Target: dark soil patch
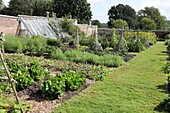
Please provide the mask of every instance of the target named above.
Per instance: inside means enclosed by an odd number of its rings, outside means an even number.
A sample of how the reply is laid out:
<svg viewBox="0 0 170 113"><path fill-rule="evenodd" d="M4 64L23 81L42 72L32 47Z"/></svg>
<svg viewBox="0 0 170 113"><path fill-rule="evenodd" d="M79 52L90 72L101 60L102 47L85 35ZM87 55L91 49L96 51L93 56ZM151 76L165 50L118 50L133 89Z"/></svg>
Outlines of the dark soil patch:
<svg viewBox="0 0 170 113"><path fill-rule="evenodd" d="M125 62L127 62L136 56L136 54L128 54L124 59Z"/></svg>
<svg viewBox="0 0 170 113"><path fill-rule="evenodd" d="M49 100L42 97L42 94L40 88L40 82L36 82L31 86L26 89L23 90L18 92L18 94L22 101L27 102L25 103L31 104L33 109L27 113L48 113L52 111L60 104L64 102L80 92L85 89L89 86L95 82L94 80L86 79L86 83L79 89L75 91L69 91L64 93L59 99Z"/></svg>

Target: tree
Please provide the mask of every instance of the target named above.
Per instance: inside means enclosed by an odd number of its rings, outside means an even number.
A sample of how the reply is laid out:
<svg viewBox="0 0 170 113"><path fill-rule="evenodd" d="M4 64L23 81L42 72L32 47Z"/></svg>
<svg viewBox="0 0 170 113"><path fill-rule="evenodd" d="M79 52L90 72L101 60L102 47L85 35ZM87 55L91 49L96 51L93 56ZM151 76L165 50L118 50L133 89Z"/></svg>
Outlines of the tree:
<svg viewBox="0 0 170 113"><path fill-rule="evenodd" d="M141 19L139 26L140 24L140 29L143 30L155 30L156 29L156 25L154 21L155 20L149 19L151 18L144 17L143 19L142 17L142 21Z"/></svg>
<svg viewBox="0 0 170 113"><path fill-rule="evenodd" d="M92 25L97 25L100 29L101 25L101 24L99 20L93 20L92 23Z"/></svg>
<svg viewBox="0 0 170 113"><path fill-rule="evenodd" d="M152 7L145 7L145 8L139 11L138 14L139 17L138 18L139 21L143 19L142 18L146 17L151 19L155 21L154 22L156 23L157 28L155 29L165 29L166 19L165 17L160 14L159 9Z"/></svg>
<svg viewBox="0 0 170 113"><path fill-rule="evenodd" d="M88 4L87 1L88 0L68 0L70 1L66 0L54 0L53 3L53 7L55 14L56 12L57 17L69 16L70 16L70 14L73 19L77 19L79 23L89 23L90 19L91 21L92 13L90 9L91 9L89 2Z"/></svg>
<svg viewBox="0 0 170 113"><path fill-rule="evenodd" d="M0 11L3 9L4 5L2 0L0 0Z"/></svg>
<svg viewBox="0 0 170 113"><path fill-rule="evenodd" d="M134 29L136 26L136 11L128 5L119 4L116 6L112 6L110 10L108 12L109 20L108 25L111 29L113 27L112 22L114 20L120 19L124 20L128 23L130 28Z"/></svg>
<svg viewBox="0 0 170 113"><path fill-rule="evenodd" d="M43 16L45 13L45 12L50 10L51 12L51 2L53 1L49 0L10 0L9 5L9 7L4 8L3 13L3 14L14 15L12 16L23 15L30 15L41 16L39 15Z"/></svg>
<svg viewBox="0 0 170 113"><path fill-rule="evenodd" d="M118 29L122 29L123 28L128 29L128 24L125 20L119 19L115 20L114 20L111 22L114 28Z"/></svg>

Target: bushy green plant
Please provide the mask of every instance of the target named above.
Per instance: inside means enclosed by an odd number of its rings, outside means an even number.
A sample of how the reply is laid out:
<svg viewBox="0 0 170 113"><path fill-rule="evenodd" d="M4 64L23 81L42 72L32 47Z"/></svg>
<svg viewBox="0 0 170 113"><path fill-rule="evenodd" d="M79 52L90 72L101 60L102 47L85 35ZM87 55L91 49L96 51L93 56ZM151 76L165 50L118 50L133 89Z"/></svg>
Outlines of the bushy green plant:
<svg viewBox="0 0 170 113"><path fill-rule="evenodd" d="M61 43L59 39L57 39L47 38L47 42L46 42L48 46L60 47L60 45Z"/></svg>
<svg viewBox="0 0 170 113"><path fill-rule="evenodd" d="M85 62L95 64L96 61L94 60L96 60L100 57L97 55L86 52L84 52L73 50L69 50L64 53L67 58L67 60L75 62L78 62L87 63Z"/></svg>
<svg viewBox="0 0 170 113"><path fill-rule="evenodd" d="M29 75L30 73L31 79L32 77L34 81L38 81L43 79L45 76L44 69L43 69L38 61L34 61L32 63L31 61L29 68L28 69Z"/></svg>
<svg viewBox="0 0 170 113"><path fill-rule="evenodd" d="M170 63L168 61L163 68L164 73L169 74L170 72Z"/></svg>
<svg viewBox="0 0 170 113"><path fill-rule="evenodd" d="M80 45L83 46L88 46L88 48L93 40L93 38L91 37L82 37L80 41Z"/></svg>
<svg viewBox="0 0 170 113"><path fill-rule="evenodd" d="M170 44L170 40L165 40L165 45L169 45Z"/></svg>
<svg viewBox="0 0 170 113"><path fill-rule="evenodd" d="M66 58L64 54L60 48L56 48L58 49L54 49L51 54L51 58L54 59L61 60L65 60Z"/></svg>
<svg viewBox="0 0 170 113"><path fill-rule="evenodd" d="M137 31L139 32L125 32L124 35L125 38L128 44L129 43L132 41L132 42L136 39L133 37L138 37L143 45L152 45L156 43L157 39L157 37L155 33L151 32L141 32Z"/></svg>
<svg viewBox="0 0 170 113"><path fill-rule="evenodd" d="M4 48L5 52L19 53L21 53L23 50L23 46L20 40L18 40L20 39L13 35L6 35L5 38L4 44Z"/></svg>
<svg viewBox="0 0 170 113"><path fill-rule="evenodd" d="M33 53L35 53L39 55L43 55L45 51L46 45L46 39L43 37L38 36L34 36L28 40L27 44L26 51Z"/></svg>
<svg viewBox="0 0 170 113"><path fill-rule="evenodd" d="M166 39L170 39L170 34L168 34L163 38Z"/></svg>
<svg viewBox="0 0 170 113"><path fill-rule="evenodd" d="M47 75L47 77L51 75L50 74L47 69L43 69L38 61L33 61L29 63L28 67L26 67L22 64L21 64L14 62L8 64L8 66L13 77L16 82L16 87L18 91L24 89L33 84L34 81L42 81Z"/></svg>
<svg viewBox="0 0 170 113"><path fill-rule="evenodd" d="M11 98L10 98L6 95L3 93L1 93L0 96L0 113L21 113L21 107L24 112L29 111L33 108L29 105L23 102L19 102L21 103L19 104Z"/></svg>
<svg viewBox="0 0 170 113"><path fill-rule="evenodd" d="M45 67L55 70L65 70L69 71L70 70L75 71L84 75L88 78L95 80L101 80L99 79L107 75L108 74L107 69L105 66L97 66L88 64L76 63L68 61L55 60L45 59L42 57L34 57L26 56L22 54L23 55L13 54L5 54L6 61L9 63L13 63L11 62L15 61L21 64L29 66L30 62L35 61L33 60L37 60L40 61L42 66Z"/></svg>
<svg viewBox="0 0 170 113"><path fill-rule="evenodd" d="M30 74L26 72L22 72L20 69L17 73L11 73L13 77L16 82L16 87L17 91L19 91L23 89L25 89L29 86L33 84L34 81L33 78L31 78Z"/></svg>
<svg viewBox="0 0 170 113"><path fill-rule="evenodd" d="M61 27L63 30L63 31L67 33L73 37L77 36L76 35L76 31L78 28L79 36L84 36L84 34L80 29L80 28L75 25L74 24L74 20L70 20L66 17L62 19L64 20L61 21ZM72 23L72 21L73 21L73 22Z"/></svg>
<svg viewBox="0 0 170 113"><path fill-rule="evenodd" d="M51 99L58 98L62 95L65 90L65 78L61 75L57 75L56 77L51 79L47 80L44 81L41 88L43 97L45 97Z"/></svg>
<svg viewBox="0 0 170 113"><path fill-rule="evenodd" d="M110 67L118 67L122 65L124 61L123 62L123 58L117 55L114 55L109 54L101 56L99 60L99 64L102 65L100 64Z"/></svg>
<svg viewBox="0 0 170 113"><path fill-rule="evenodd" d="M67 72L67 71L61 74L65 79L65 83L66 91L72 90L76 90L80 88L85 82L85 77L81 74L77 73L73 71L69 71Z"/></svg>
<svg viewBox="0 0 170 113"><path fill-rule="evenodd" d="M131 52L139 52L145 50L145 46L143 45L138 37L134 37L134 40L132 40L127 43L128 47L128 51Z"/></svg>

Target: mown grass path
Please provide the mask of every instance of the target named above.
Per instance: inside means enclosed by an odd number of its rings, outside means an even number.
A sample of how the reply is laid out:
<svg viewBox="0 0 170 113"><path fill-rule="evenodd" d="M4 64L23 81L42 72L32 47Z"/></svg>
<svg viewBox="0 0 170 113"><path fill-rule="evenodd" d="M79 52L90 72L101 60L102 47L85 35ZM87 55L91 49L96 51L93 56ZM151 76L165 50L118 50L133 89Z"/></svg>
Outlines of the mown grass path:
<svg viewBox="0 0 170 113"><path fill-rule="evenodd" d="M163 51L167 50L163 42L158 42L158 43L145 51L140 53L133 59L120 68L114 70L112 74L108 76L101 82L97 82L85 90L63 104L57 107L54 113L60 112L61 113L149 113L160 112L156 108L167 96L165 88L166 81L166 77L161 70L165 63L166 63L166 59L167 55Z"/></svg>

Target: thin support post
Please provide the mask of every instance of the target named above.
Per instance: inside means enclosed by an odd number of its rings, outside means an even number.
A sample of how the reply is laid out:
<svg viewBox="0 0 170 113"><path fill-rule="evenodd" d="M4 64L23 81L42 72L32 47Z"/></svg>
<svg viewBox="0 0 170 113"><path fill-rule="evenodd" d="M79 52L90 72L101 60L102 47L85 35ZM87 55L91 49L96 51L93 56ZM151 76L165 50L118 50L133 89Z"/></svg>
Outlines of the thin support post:
<svg viewBox="0 0 170 113"><path fill-rule="evenodd" d="M5 71L7 75L9 81L11 85L12 89L14 92L14 94L16 98L18 104L20 104L20 101L18 96L17 93L15 86L14 80L11 74L10 73L9 69L8 69L3 56L2 49L0 49L0 57L2 61L3 65L5 69ZM20 110L21 110L21 113L23 113L22 107Z"/></svg>

